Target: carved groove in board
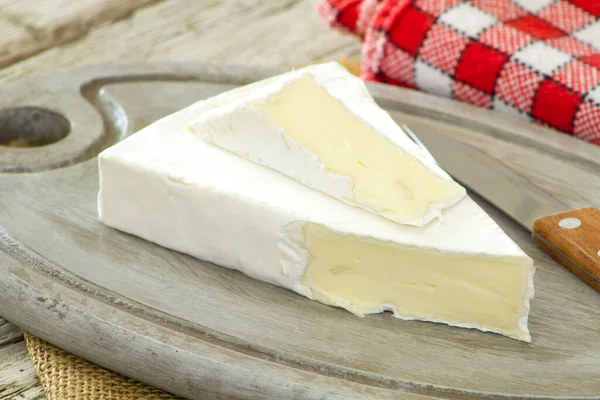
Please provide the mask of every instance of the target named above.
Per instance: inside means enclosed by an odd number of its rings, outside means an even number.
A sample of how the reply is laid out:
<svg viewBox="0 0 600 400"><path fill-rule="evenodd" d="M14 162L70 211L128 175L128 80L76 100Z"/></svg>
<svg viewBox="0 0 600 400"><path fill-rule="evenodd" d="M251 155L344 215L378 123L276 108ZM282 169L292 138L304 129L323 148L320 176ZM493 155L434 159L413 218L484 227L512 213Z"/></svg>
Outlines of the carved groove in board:
<svg viewBox="0 0 600 400"><path fill-rule="evenodd" d="M88 119L100 117L101 121L111 126L112 122L99 98L97 91L106 84L125 82L225 82L239 85L282 72L282 68L251 68L240 66L231 66L227 68L228 73L223 73L223 67L215 64L205 64L201 65L158 63L154 64L130 64L89 67L79 67L43 74L9 84L0 89L0 109L13 107L12 98L19 99L24 92L35 99L34 105L43 108L53 110L70 120L75 129L63 139L44 148L27 148L15 150L10 147L0 146L0 172L35 172L65 167L94 158L98 153L118 140L110 130L103 132L103 126L97 121L92 121Z"/></svg>
<svg viewBox="0 0 600 400"><path fill-rule="evenodd" d="M449 126L462 128L481 133L488 137L509 141L525 148L533 148L569 161L571 163L579 165L591 171L597 171L600 166L600 160L595 154L595 145L578 140L548 128L537 126L521 121L513 120L495 111L474 107L465 103L449 101L448 99L413 90L393 87L384 84L367 82L367 84L381 107L444 123ZM402 97L395 93L396 89L401 89ZM571 152L573 146L578 146L577 152Z"/></svg>

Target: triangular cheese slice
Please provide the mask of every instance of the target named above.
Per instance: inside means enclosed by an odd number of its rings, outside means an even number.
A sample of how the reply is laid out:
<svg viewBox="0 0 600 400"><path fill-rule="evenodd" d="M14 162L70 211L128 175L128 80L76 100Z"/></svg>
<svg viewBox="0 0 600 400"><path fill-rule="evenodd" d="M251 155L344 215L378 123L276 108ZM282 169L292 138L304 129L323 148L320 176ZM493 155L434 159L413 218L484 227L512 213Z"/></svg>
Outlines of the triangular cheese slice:
<svg viewBox="0 0 600 400"><path fill-rule="evenodd" d="M440 216L443 210L457 203L466 193L465 189L451 179L423 154L386 112L376 104L362 80L352 75L337 63L327 63L292 71L254 85L253 89L227 93L209 100L213 104L212 109L200 115L189 124L190 130L212 144L277 171L337 199L400 223L421 226Z"/></svg>
<svg viewBox="0 0 600 400"><path fill-rule="evenodd" d="M159 244L226 267L238 270L254 278L290 289L309 298L346 309L359 316L389 310L399 319L417 319L494 332L530 342L527 322L533 290L534 267L531 260L476 203L466 196L445 211L443 220L435 220L423 227L403 225L339 201L277 172L212 145L187 130L189 122L215 105L210 101L203 101L162 119L103 152L99 157L100 184L99 213L101 222Z"/></svg>

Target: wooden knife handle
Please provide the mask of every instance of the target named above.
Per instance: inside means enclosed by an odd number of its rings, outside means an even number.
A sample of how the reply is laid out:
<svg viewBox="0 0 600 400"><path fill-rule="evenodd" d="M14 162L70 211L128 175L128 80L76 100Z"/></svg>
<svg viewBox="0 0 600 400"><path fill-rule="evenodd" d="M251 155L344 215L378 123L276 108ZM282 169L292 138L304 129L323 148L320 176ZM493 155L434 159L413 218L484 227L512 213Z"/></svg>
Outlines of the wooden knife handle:
<svg viewBox="0 0 600 400"><path fill-rule="evenodd" d="M542 217L536 220L533 226L532 239L541 249L600 293L600 209L589 207Z"/></svg>

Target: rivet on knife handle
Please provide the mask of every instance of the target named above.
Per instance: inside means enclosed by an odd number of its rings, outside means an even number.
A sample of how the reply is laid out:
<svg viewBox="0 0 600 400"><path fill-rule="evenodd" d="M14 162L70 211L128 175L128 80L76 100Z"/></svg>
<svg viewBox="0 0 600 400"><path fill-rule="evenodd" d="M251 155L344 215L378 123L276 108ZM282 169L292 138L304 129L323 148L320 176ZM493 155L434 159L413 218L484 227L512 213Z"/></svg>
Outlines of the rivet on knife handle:
<svg viewBox="0 0 600 400"><path fill-rule="evenodd" d="M536 220L533 226L532 240L544 251L600 293L600 210L593 207L589 207L542 217Z"/></svg>

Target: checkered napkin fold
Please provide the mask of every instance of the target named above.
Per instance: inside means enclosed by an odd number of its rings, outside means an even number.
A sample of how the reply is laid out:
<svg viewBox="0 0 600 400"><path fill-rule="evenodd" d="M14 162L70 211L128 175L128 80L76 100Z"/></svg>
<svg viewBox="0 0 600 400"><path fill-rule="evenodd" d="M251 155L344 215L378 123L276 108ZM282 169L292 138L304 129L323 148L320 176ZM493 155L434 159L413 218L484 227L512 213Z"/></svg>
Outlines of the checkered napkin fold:
<svg viewBox="0 0 600 400"><path fill-rule="evenodd" d="M600 144L600 0L327 0L318 4L317 13L330 26L359 36L363 42L361 66L361 77L366 80L383 82L416 89L506 113L528 121L551 127L593 143Z"/></svg>

